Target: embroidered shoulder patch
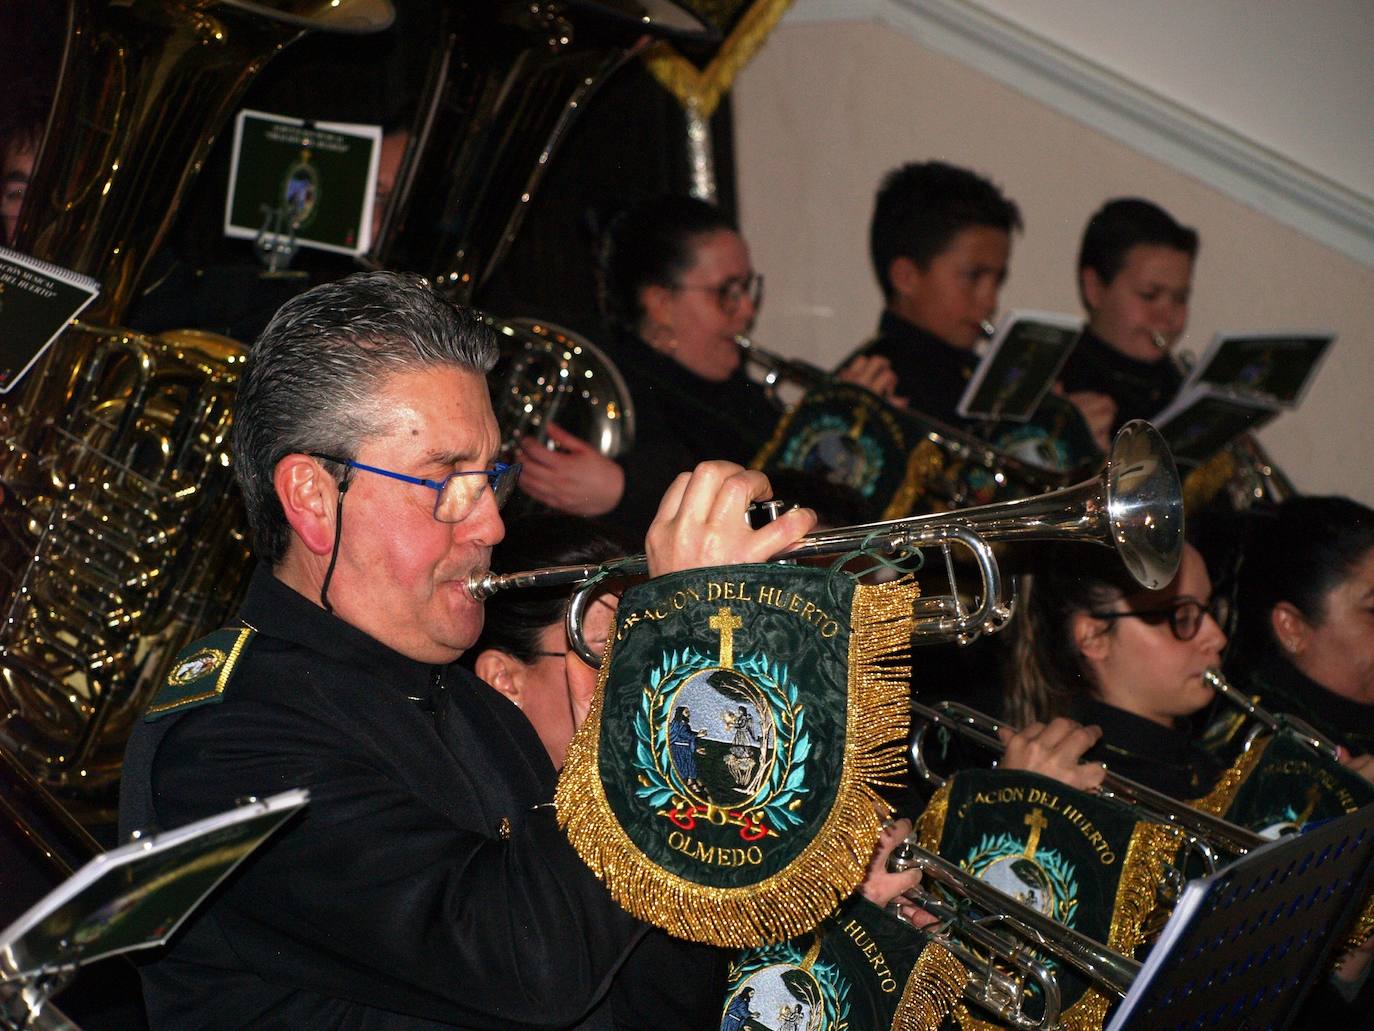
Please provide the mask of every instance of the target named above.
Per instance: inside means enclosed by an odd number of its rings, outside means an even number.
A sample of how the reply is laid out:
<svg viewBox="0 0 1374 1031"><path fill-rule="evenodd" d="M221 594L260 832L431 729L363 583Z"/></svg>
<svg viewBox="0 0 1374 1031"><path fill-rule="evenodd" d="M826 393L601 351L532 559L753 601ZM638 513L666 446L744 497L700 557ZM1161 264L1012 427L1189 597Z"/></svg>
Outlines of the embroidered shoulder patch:
<svg viewBox="0 0 1374 1031"><path fill-rule="evenodd" d="M179 654L163 686L145 712L144 720L152 721L166 714L220 701L242 654L255 631L245 627L232 627L218 630L194 642Z"/></svg>

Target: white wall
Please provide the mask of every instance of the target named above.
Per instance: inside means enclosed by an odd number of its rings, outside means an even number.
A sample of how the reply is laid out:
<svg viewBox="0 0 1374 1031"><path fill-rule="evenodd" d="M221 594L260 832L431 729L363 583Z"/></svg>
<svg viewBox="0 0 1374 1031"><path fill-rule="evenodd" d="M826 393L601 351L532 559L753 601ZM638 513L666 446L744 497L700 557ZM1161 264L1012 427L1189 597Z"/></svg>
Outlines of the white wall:
<svg viewBox="0 0 1374 1031"><path fill-rule="evenodd" d="M1259 0L972 0L978 6L1152 90L1367 197L1374 198L1374 0Z"/></svg>
<svg viewBox="0 0 1374 1031"><path fill-rule="evenodd" d="M755 265L768 276L768 297L756 332L761 344L784 353L831 363L874 330L881 301L866 259L866 231L874 187L885 171L905 161L938 158L973 167L997 180L1021 206L1028 228L1016 246L1003 306L1075 311L1072 263L1086 216L1108 197L1133 194L1150 197L1201 232L1203 243L1196 276L1193 318L1185 345L1199 351L1217 329L1331 327L1341 335L1300 413L1283 415L1261 437L1301 490L1345 493L1374 505L1374 464L1367 458L1374 439L1369 400L1374 394L1374 271L1161 162L1100 133L894 30L871 23L784 23L737 81L734 95L742 227L753 248Z"/></svg>

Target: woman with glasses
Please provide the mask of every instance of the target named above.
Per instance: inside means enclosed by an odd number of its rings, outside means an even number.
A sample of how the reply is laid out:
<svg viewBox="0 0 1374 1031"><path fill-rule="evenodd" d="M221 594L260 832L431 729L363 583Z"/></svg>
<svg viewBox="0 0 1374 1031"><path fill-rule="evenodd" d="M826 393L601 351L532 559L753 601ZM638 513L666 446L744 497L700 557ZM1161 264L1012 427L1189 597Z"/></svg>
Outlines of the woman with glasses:
<svg viewBox="0 0 1374 1031"><path fill-rule="evenodd" d="M586 715L596 684L597 671L581 660L568 643L564 622L570 596L567 586L499 592L486 601L486 619L481 636L462 659L480 677L520 708L536 731L555 769L562 768L569 740ZM499 572L573 564L596 565L629 553L634 549L608 529L588 520L553 513L513 519L507 526L505 539L493 550L492 569ZM589 604L584 627L589 644L600 652L611 628L618 598L608 591Z"/></svg>
<svg viewBox="0 0 1374 1031"><path fill-rule="evenodd" d="M1227 671L1233 682L1271 711L1296 715L1355 754L1374 754L1374 510L1344 497L1312 497L1293 498L1271 512L1254 512L1240 570L1237 594L1237 641L1228 658Z"/></svg>
<svg viewBox="0 0 1374 1031"><path fill-rule="evenodd" d="M519 486L531 497L558 511L603 518L638 535L647 527L673 477L707 459L726 459L747 465L770 437L778 415L761 387L745 376L737 338L750 328L762 299L763 277L753 269L747 244L724 212L703 201L671 194L636 203L613 218L602 240L600 277L602 306L615 334L607 346L629 387L635 415L635 447L615 460L602 456L591 445L556 426L548 427L549 446L529 439L519 453L524 469ZM881 389L884 367L862 366L848 373L850 380Z"/></svg>
<svg viewBox="0 0 1374 1031"><path fill-rule="evenodd" d="M1202 677L1205 671L1219 667L1226 637L1215 617L1211 585L1204 562L1195 548L1186 545L1178 575L1166 588L1152 592L1139 587L1115 555L1105 549L1048 547L1037 554L1036 572L1023 591L1014 625L1013 666L1006 698L1006 716L1014 726L1061 716L1101 727L1103 736L1087 758L1103 761L1115 772L1181 799L1199 798L1211 790L1224 767L1198 744L1190 719L1209 705L1215 694Z"/></svg>

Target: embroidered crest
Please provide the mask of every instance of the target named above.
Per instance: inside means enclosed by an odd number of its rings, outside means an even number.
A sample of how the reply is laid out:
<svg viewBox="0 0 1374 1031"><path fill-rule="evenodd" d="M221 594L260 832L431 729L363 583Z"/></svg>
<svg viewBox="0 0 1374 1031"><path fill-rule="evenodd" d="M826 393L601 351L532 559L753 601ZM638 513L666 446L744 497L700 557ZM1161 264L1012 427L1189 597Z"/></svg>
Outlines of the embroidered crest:
<svg viewBox="0 0 1374 1031"><path fill-rule="evenodd" d="M255 633L251 628L235 627L218 630L192 643L178 655L162 688L145 711L144 719L151 721L169 713L221 700L242 655Z"/></svg>
<svg viewBox="0 0 1374 1031"><path fill-rule="evenodd" d="M177 664L168 677L168 683L173 686L182 686L219 669L227 659L227 655L224 651L213 648L201 648Z"/></svg>
<svg viewBox="0 0 1374 1031"><path fill-rule="evenodd" d="M681 937L724 945L746 945L783 939L813 927L861 881L878 829L876 785L900 772L906 723L907 671L898 658L908 645L915 583L904 581L868 588L820 569L766 565L688 571L629 588L620 603L617 628L589 716L572 743L557 794L558 816L575 848L628 911Z"/></svg>

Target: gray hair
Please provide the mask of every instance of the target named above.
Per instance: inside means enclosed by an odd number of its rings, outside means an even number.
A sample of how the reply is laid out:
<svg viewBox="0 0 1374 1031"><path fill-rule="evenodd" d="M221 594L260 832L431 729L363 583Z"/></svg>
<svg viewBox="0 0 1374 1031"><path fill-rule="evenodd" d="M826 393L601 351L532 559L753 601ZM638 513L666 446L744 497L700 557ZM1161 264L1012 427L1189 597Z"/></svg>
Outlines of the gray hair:
<svg viewBox="0 0 1374 1031"><path fill-rule="evenodd" d="M288 301L279 309L254 345L239 384L232 434L235 474L243 494L255 552L261 560L275 565L285 557L291 532L273 483L275 465L288 454L317 452L353 458L366 439L382 433L385 415L377 403L377 394L394 374L445 366L486 374L497 360L496 336L474 312L443 301L420 276L390 272L367 272L316 287Z"/></svg>

